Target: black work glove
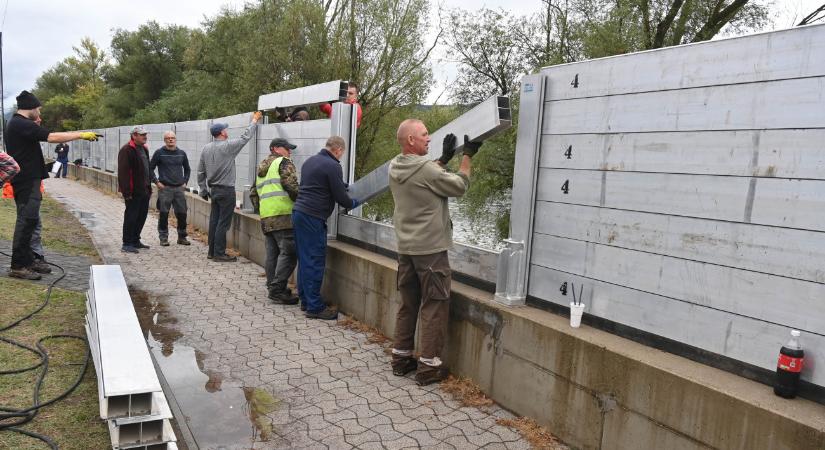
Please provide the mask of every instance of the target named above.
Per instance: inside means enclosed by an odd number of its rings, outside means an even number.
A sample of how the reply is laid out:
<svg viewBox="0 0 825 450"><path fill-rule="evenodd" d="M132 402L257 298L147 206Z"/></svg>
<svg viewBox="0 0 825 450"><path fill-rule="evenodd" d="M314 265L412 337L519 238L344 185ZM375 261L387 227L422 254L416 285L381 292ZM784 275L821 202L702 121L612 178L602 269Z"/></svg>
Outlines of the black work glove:
<svg viewBox="0 0 825 450"><path fill-rule="evenodd" d="M199 195L203 200L208 201L210 196L208 191L204 190L204 191L199 192Z"/></svg>
<svg viewBox="0 0 825 450"><path fill-rule="evenodd" d="M465 134L464 137L463 154L472 158L477 153L483 142L474 142L470 141L468 135Z"/></svg>
<svg viewBox="0 0 825 450"><path fill-rule="evenodd" d="M455 153L455 146L457 138L454 134L451 133L444 137L442 148L442 155L438 160L442 165L446 166L453 157Z"/></svg>

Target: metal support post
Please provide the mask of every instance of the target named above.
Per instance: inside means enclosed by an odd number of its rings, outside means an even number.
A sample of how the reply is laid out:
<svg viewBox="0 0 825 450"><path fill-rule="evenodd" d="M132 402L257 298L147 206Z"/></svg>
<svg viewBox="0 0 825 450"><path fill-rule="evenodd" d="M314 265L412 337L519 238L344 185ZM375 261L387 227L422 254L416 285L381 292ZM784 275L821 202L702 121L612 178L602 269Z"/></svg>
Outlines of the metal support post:
<svg viewBox="0 0 825 450"><path fill-rule="evenodd" d="M500 254L497 270L496 300L511 306L524 304L527 295L529 265L532 240L533 221L535 210L536 180L538 173L538 161L540 152L541 132L545 86L545 77L541 73L523 77L522 83L519 124L518 128L513 181L510 228L510 238L506 240L507 246Z"/></svg>
<svg viewBox="0 0 825 450"><path fill-rule="evenodd" d="M330 136L338 136L342 137L347 147L340 161L344 182L348 183L352 180L351 175L353 170L351 166L354 165L355 154L352 145L354 141L355 128L353 118L356 114L354 105L341 102L332 104L331 127ZM336 239L338 228L338 217L341 209L336 205L332 214L327 222L327 231L328 239Z"/></svg>

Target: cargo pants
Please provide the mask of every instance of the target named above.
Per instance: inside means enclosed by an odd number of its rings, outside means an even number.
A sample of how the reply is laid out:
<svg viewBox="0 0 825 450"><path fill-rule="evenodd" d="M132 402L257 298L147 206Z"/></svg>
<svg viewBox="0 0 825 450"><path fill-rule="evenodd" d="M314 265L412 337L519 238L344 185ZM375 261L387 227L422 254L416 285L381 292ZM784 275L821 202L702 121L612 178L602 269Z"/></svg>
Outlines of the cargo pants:
<svg viewBox="0 0 825 450"><path fill-rule="evenodd" d="M401 306L397 312L393 359L411 358L413 354L416 325L420 317L420 327L419 332L421 357L419 361L419 372L422 363L436 367L440 365L440 358L444 345L449 316L449 302L451 290L451 271L447 251L426 255L398 255L398 288L401 299Z"/></svg>

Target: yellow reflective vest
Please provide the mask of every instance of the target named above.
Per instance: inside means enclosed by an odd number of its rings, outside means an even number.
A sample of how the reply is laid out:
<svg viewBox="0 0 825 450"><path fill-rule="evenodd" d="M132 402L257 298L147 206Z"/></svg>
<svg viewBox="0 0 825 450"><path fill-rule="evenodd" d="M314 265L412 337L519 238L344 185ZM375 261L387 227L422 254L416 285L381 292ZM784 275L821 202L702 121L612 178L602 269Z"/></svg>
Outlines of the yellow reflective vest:
<svg viewBox="0 0 825 450"><path fill-rule="evenodd" d="M289 198L288 194L282 187L279 171L280 165L284 158L280 157L273 161L269 168L265 177L256 177L256 189L260 198L259 207L260 217L264 218L281 215L291 214L293 206L293 201Z"/></svg>

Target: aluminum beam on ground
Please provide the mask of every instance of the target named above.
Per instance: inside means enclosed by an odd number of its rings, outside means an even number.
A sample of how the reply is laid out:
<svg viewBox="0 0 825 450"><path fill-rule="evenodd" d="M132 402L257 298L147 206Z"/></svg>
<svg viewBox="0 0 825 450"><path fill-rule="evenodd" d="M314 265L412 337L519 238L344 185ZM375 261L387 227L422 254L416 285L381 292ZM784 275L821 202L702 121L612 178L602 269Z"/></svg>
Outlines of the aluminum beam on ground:
<svg viewBox="0 0 825 450"><path fill-rule="evenodd" d="M131 423L118 426L113 420L108 421L111 442L114 449L129 449L146 447L152 445L157 445L176 441L176 437L168 419L163 419L144 422Z"/></svg>
<svg viewBox="0 0 825 450"><path fill-rule="evenodd" d="M97 328L99 340L98 344L101 366L103 391L106 397L155 392L160 392L161 388L138 321L120 266L114 265L91 265L96 315L93 325Z"/></svg>
<svg viewBox="0 0 825 450"><path fill-rule="evenodd" d="M451 133L457 136L456 151L459 155L463 147L463 136L467 135L472 140L485 140L511 127L511 120L510 101L509 97L494 96L489 98L443 127L431 134L431 141L429 158L434 160L440 157L441 153L440 148L444 137ZM349 195L364 203L388 190L388 176L390 160L383 164L351 185L349 189Z"/></svg>
<svg viewBox="0 0 825 450"><path fill-rule="evenodd" d="M348 82L340 80L328 82L259 96L258 105L258 110L264 111L278 108L316 104L331 101L343 101L346 97Z"/></svg>

